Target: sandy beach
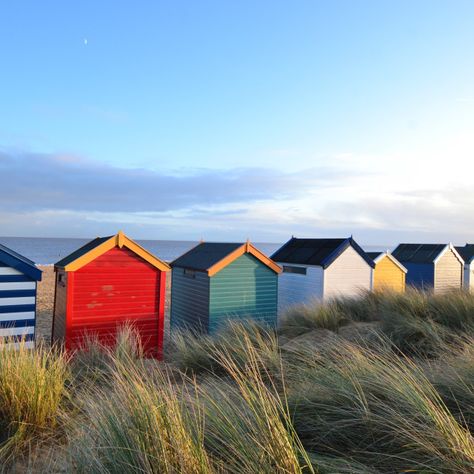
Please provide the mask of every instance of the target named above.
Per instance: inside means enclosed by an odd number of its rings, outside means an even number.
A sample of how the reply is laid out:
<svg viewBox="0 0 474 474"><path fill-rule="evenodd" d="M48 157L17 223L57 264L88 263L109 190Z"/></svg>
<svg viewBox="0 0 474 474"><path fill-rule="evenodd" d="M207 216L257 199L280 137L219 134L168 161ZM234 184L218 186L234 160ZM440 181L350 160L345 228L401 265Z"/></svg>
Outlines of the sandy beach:
<svg viewBox="0 0 474 474"><path fill-rule="evenodd" d="M54 274L54 266L39 266L43 272L42 279L38 284L37 305L36 340L43 339L48 343L50 342L52 326L52 320L54 301L54 285L55 281Z"/></svg>

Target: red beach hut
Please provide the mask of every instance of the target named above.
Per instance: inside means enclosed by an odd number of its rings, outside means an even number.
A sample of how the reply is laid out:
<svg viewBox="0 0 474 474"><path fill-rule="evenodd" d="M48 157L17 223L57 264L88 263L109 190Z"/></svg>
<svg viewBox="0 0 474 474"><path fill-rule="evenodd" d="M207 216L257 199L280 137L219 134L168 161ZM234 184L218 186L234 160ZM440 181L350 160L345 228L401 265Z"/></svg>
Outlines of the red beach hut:
<svg viewBox="0 0 474 474"><path fill-rule="evenodd" d="M93 240L55 264L56 278L52 342L63 343L68 350L78 349L82 346L87 335L96 335L103 344L111 345L115 342L117 331L125 324L131 324L138 333L145 351L149 356L161 358L162 354L166 276L169 266L120 232L114 236L99 238Z"/></svg>

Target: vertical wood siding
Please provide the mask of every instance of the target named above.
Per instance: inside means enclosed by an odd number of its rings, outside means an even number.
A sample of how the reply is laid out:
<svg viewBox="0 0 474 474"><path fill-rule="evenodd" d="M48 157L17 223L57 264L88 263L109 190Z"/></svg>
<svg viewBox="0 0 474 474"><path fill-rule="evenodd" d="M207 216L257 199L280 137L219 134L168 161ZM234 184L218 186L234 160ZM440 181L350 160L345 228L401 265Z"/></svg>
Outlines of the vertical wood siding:
<svg viewBox="0 0 474 474"><path fill-rule="evenodd" d="M426 290L432 289L434 285L434 264L418 264L406 262L401 262L405 267L408 271L406 275L406 285L414 286L414 287Z"/></svg>
<svg viewBox="0 0 474 474"><path fill-rule="evenodd" d="M282 315L292 306L300 304L309 304L316 300L321 300L323 296L323 271L322 267L298 265L280 263L280 265L297 266L306 268L306 275L294 273L286 273L283 271L278 278L278 317Z"/></svg>
<svg viewBox="0 0 474 474"><path fill-rule="evenodd" d="M19 271L0 262L0 340L16 345L16 341L25 340L26 347L34 347L37 282Z"/></svg>
<svg viewBox="0 0 474 474"><path fill-rule="evenodd" d="M435 268L435 276L434 287L435 291L445 291L451 289L459 289L462 285L462 281L463 265L457 258L452 250L448 249L437 262Z"/></svg>
<svg viewBox="0 0 474 474"><path fill-rule="evenodd" d="M212 334L230 319L236 320L253 319L272 326L276 325L277 319L278 275L260 261L248 254L244 254L219 272L210 279L210 309L209 330Z"/></svg>
<svg viewBox="0 0 474 474"><path fill-rule="evenodd" d="M96 334L104 344L114 344L118 329L126 324L131 324L139 333L144 350L150 355L157 356L161 353L159 329L162 325L159 320L165 316L160 311L160 298L165 297L160 292L160 278L161 272L128 249L115 247L80 269L73 273L74 278L72 294L68 296L68 308L66 335L66 345L70 350L79 347L83 342L84 334ZM68 287L73 279L69 278Z"/></svg>
<svg viewBox="0 0 474 474"><path fill-rule="evenodd" d="M52 343L65 341L64 340L66 333L66 319L67 297L67 285L68 273L62 270L57 270L55 278L55 290L54 313L52 332Z"/></svg>
<svg viewBox="0 0 474 474"><path fill-rule="evenodd" d="M176 267L172 269L172 273L170 323L171 330L190 328L189 329L206 332L208 330L209 314L209 278L206 272L194 272L194 278L184 274L184 268Z"/></svg>
<svg viewBox="0 0 474 474"><path fill-rule="evenodd" d="M403 292L405 289L405 272L398 267L389 257L385 256L377 262L374 271L374 283L373 281L374 290L381 290L386 289L398 292Z"/></svg>
<svg viewBox="0 0 474 474"><path fill-rule="evenodd" d="M324 298L331 298L339 296L356 296L362 290L370 290L372 279L372 268L368 264L352 247L348 247L329 267L325 269L324 276Z"/></svg>

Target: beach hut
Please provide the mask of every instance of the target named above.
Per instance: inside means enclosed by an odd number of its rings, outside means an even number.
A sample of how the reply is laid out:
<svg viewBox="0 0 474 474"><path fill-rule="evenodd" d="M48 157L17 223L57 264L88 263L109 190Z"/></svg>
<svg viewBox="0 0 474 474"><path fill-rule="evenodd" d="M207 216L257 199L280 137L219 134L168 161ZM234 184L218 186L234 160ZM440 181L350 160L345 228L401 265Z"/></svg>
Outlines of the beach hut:
<svg viewBox="0 0 474 474"><path fill-rule="evenodd" d="M133 326L139 335L143 347L147 355L160 358L162 353L166 274L170 267L162 261L120 232L117 235L95 239L61 260L55 264L56 284L52 338L52 342L63 343L68 350L74 350L84 345L84 338L94 335L107 346L115 343L117 331L126 324Z"/></svg>
<svg viewBox="0 0 474 474"><path fill-rule="evenodd" d="M404 292L407 269L392 255L388 252L367 252L367 255L374 261L375 265L373 272L373 289L376 290L385 290L383 289L399 292Z"/></svg>
<svg viewBox="0 0 474 474"><path fill-rule="evenodd" d="M464 261L464 267L463 284L464 288L470 291L474 291L474 244L467 244L463 247L456 247L456 249L463 259Z"/></svg>
<svg viewBox="0 0 474 474"><path fill-rule="evenodd" d="M408 270L406 277L406 284L410 285L423 289L432 289L436 292L459 288L462 288L463 270L464 261L452 244L412 244L404 243L399 245L391 254Z"/></svg>
<svg viewBox="0 0 474 474"><path fill-rule="evenodd" d="M36 319L36 306L37 282L41 280L42 273L31 260L0 244L0 339L9 344L17 345L20 340L24 341L25 346L30 348L34 346Z"/></svg>
<svg viewBox="0 0 474 474"><path fill-rule="evenodd" d="M252 319L272 326L276 326L277 312L278 275L281 271L280 267L251 244L247 243L201 243L171 263L172 270L171 329L188 328L196 331L213 333L221 327L228 319L237 320Z"/></svg>
<svg viewBox="0 0 474 474"><path fill-rule="evenodd" d="M362 290L370 290L372 286L372 270L375 265L360 246L352 238L318 239L297 238L293 237L272 255L272 259L282 266L283 272L280 277L279 286L279 310L280 314L293 305L309 303L339 296L355 296Z"/></svg>

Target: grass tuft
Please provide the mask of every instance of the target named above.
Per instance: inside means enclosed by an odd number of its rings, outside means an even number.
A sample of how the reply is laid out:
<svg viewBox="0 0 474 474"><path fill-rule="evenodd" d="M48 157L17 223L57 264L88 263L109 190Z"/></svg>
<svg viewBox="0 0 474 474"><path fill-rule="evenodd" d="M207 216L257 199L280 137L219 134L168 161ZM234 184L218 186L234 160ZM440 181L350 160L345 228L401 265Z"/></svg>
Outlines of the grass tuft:
<svg viewBox="0 0 474 474"><path fill-rule="evenodd" d="M301 305L292 307L283 315L279 328L279 333L288 337L295 337L315 329L327 329L332 331L336 331L342 325L350 321L350 318L335 304L322 305L317 303Z"/></svg>
<svg viewBox="0 0 474 474"><path fill-rule="evenodd" d="M59 414L61 407L67 396L66 384L70 377L68 362L68 357L62 352L47 348L42 344L38 344L35 350L28 349L24 342L20 342L15 350L7 343L0 343L0 418L1 434L4 441L0 449L0 458L4 461L9 460L37 437L53 435L59 424Z"/></svg>

